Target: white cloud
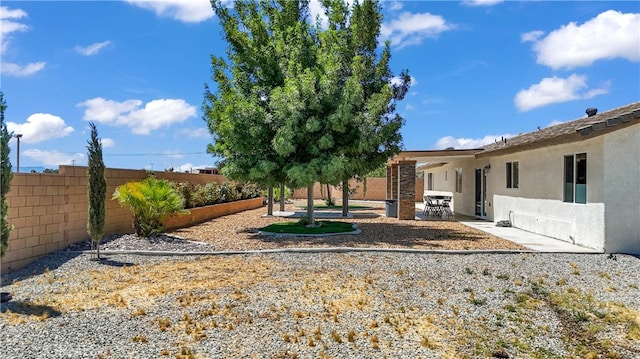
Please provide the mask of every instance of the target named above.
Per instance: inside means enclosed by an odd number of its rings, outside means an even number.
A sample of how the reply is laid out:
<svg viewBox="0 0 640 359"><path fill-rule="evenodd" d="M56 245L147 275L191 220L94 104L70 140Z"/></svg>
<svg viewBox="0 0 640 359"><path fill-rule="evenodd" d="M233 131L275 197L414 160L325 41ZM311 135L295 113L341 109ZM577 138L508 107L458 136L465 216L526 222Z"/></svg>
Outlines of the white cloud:
<svg viewBox="0 0 640 359"><path fill-rule="evenodd" d="M135 99L127 100L123 102L118 102L98 97L99 98L93 98L77 104L78 107L87 107L84 114L84 119L101 123L117 125L125 125L127 121L119 121L120 115L136 110L142 103L142 101Z"/></svg>
<svg viewBox="0 0 640 359"><path fill-rule="evenodd" d="M493 6L504 1L505 0L465 0L462 2L464 5L471 6Z"/></svg>
<svg viewBox="0 0 640 359"><path fill-rule="evenodd" d="M0 6L0 58L8 58L5 54L10 45L11 33L28 31L29 27L22 23L13 20L25 18L27 16L26 12L20 9L10 9L5 6ZM41 70L45 67L46 62L35 62L24 65L20 65L16 63L2 61L0 64L1 73L10 76L23 77L32 75Z"/></svg>
<svg viewBox="0 0 640 359"><path fill-rule="evenodd" d="M208 138L211 136L209 131L208 128L195 128L197 129L189 128L183 128L176 133L176 137L187 138Z"/></svg>
<svg viewBox="0 0 640 359"><path fill-rule="evenodd" d="M79 53L85 56L91 56L96 54L101 50L107 46L111 44L111 41L105 41L97 43L96 43L89 45L85 47L79 46L79 45L75 47L75 50Z"/></svg>
<svg viewBox="0 0 640 359"><path fill-rule="evenodd" d="M115 142L113 139L109 138L103 138L101 139L100 140L103 148L115 147Z"/></svg>
<svg viewBox="0 0 640 359"><path fill-rule="evenodd" d="M391 85L397 86L401 85L401 77L397 76L393 76L389 81ZM418 84L418 81L412 76L408 76L410 77L410 81L409 85L413 87L414 86Z"/></svg>
<svg viewBox="0 0 640 359"><path fill-rule="evenodd" d="M21 77L26 77L34 74L38 72L44 68L46 64L45 62L41 62L31 63L23 66L13 63L3 62L1 65L1 73L12 76Z"/></svg>
<svg viewBox="0 0 640 359"><path fill-rule="evenodd" d="M67 126L62 118L54 115L43 113L35 113L28 117L26 123L20 124L11 122L7 122L7 127L10 132L14 132L16 134L22 134L21 142L28 143L38 143L53 139L65 137L72 133L74 130L71 126Z"/></svg>
<svg viewBox="0 0 640 359"><path fill-rule="evenodd" d="M184 155L179 151L175 151L167 150L163 152L165 153L166 157L173 158L177 159L184 158Z"/></svg>
<svg viewBox="0 0 640 359"><path fill-rule="evenodd" d="M458 149L464 149L479 148L499 140L502 138L510 138L516 136L512 134L503 134L501 135L488 135L481 138L455 138L451 136L446 136L441 138L437 141L435 145L436 149L445 149L451 147Z"/></svg>
<svg viewBox="0 0 640 359"><path fill-rule="evenodd" d="M567 121L556 120L551 121L546 127L545 125L545 128L550 127L561 124L565 123Z"/></svg>
<svg viewBox="0 0 640 359"><path fill-rule="evenodd" d="M402 2L397 0L393 0L389 6L389 10L392 11L398 11L402 9L403 8L403 4Z"/></svg>
<svg viewBox="0 0 640 359"><path fill-rule="evenodd" d="M183 122L189 118L196 116L196 107L188 104L183 99L160 99L149 102L141 109L142 101L134 99L119 102L102 98L94 98L78 104L77 106L86 107L83 119L90 121L94 121L115 126L127 126L131 129L133 133L147 135L152 131L163 127L167 127L177 123Z"/></svg>
<svg viewBox="0 0 640 359"><path fill-rule="evenodd" d="M544 32L543 31L535 30L536 31L532 31L525 33L524 32L521 36L521 42L535 42L539 40L544 34Z"/></svg>
<svg viewBox="0 0 640 359"><path fill-rule="evenodd" d="M537 56L537 63L548 66L554 69L564 68L569 69L589 66L598 60L607 59L622 58L635 62L640 61L640 13L623 13L612 10L604 12L580 25L573 22L551 32L545 37L540 39L529 36L525 37L534 43L533 48Z"/></svg>
<svg viewBox="0 0 640 359"><path fill-rule="evenodd" d="M517 93L514 99L514 103L517 109L522 112L555 103L561 103L573 100L591 98L597 95L608 93L610 82L605 82L600 88L587 90L587 76L573 74L567 78L554 77L542 79L539 83L533 85L528 88Z"/></svg>
<svg viewBox="0 0 640 359"><path fill-rule="evenodd" d="M455 25L449 23L441 16L428 13L415 13L403 12L396 18L388 22L382 24L381 29L381 36L383 40L390 40L392 45L398 48L402 48L407 46L420 44L426 38L437 38L442 32L454 29Z"/></svg>
<svg viewBox="0 0 640 359"><path fill-rule="evenodd" d="M13 19L20 19L27 16L26 12L20 9L10 9L5 6L0 6L0 19L1 23L0 30L0 54L4 52L8 46L10 38L9 34L13 32L20 31L26 31L30 28L26 25L18 22L13 21Z"/></svg>
<svg viewBox="0 0 640 359"><path fill-rule="evenodd" d="M413 105L409 104L408 103L405 107L406 110L409 111L413 110L416 108Z"/></svg>
<svg viewBox="0 0 640 359"><path fill-rule="evenodd" d="M73 164L78 165L86 165L86 158L84 154L80 153L71 154L67 153L63 153L56 151L47 151L36 149L29 149L22 152L20 156L25 156L36 162L38 162L46 166L71 165Z"/></svg>
<svg viewBox="0 0 640 359"><path fill-rule="evenodd" d="M158 16L172 18L183 22L192 23L196 23L204 21L214 16L213 10L209 1L205 0L126 0L126 2L144 9L153 11Z"/></svg>
<svg viewBox="0 0 640 359"><path fill-rule="evenodd" d="M188 104L183 99L162 99L158 100L154 100L146 104L144 108L132 112L127 115L129 124L132 129L133 133L142 134L148 134L153 130L176 123L182 122L191 117L196 117L196 107Z"/></svg>

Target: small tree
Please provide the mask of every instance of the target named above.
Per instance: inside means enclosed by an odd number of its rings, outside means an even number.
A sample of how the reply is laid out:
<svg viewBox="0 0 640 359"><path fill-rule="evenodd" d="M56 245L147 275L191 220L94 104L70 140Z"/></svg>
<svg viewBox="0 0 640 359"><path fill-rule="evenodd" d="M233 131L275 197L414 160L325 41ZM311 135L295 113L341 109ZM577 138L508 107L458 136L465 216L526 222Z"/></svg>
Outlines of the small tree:
<svg viewBox="0 0 640 359"><path fill-rule="evenodd" d="M97 129L94 123L89 123L91 130L91 138L88 142L88 203L89 201L87 230L90 237L92 250L96 249L97 257L100 260L100 253L99 248L102 237L104 235L105 217L106 183L104 172L105 168L102 155L102 145L98 135Z"/></svg>
<svg viewBox="0 0 640 359"><path fill-rule="evenodd" d="M149 177L142 181L135 181L127 183L117 187L113 195L113 199L117 199L122 207L127 207L133 212L133 226L137 235L141 237L149 237L157 235L163 231L163 222L166 216L176 213L189 213L183 209L184 207L184 200L167 180L159 179L153 177Z"/></svg>
<svg viewBox="0 0 640 359"><path fill-rule="evenodd" d="M7 219L8 204L6 199L6 195L9 191L12 178L13 177L12 168L9 157L9 144L12 134L8 132L4 117L4 112L7 107L5 102L3 93L0 91L0 177L0 201L1 211L0 215L1 219L0 230L0 259L5 255L8 244L9 236L12 228Z"/></svg>

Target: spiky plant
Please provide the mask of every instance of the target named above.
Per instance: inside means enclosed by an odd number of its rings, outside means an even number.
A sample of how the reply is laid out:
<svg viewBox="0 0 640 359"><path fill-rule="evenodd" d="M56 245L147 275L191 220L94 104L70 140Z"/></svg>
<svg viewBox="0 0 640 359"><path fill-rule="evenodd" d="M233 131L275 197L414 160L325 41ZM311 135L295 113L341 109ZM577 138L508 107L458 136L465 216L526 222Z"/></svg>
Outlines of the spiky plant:
<svg viewBox="0 0 640 359"><path fill-rule="evenodd" d="M134 218L133 226L137 235L143 237L148 237L157 235L161 233L163 229L163 222L166 216L176 213L189 213L183 209L184 207L184 200L171 184L166 180L153 177L149 177L142 181L129 182L117 187L112 198L117 199L122 207L128 207L132 212Z"/></svg>
<svg viewBox="0 0 640 359"><path fill-rule="evenodd" d="M106 180L104 175L105 167L102 154L102 145L95 124L91 122L89 125L91 129L91 139L87 141L88 157L88 221L87 228L91 241L92 250L96 249L97 258L100 259L100 253L99 248L102 237L104 235L105 217L106 186Z"/></svg>

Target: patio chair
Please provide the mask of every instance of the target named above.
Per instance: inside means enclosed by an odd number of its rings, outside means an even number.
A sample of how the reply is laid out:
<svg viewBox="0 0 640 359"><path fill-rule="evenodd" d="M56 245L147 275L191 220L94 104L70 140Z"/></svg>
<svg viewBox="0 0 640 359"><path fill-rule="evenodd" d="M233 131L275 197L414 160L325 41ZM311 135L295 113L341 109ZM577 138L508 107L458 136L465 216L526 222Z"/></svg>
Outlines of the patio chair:
<svg viewBox="0 0 640 359"><path fill-rule="evenodd" d="M448 219L453 216L453 214L450 206L451 198L452 197L448 197L444 199L442 205L442 214L447 216Z"/></svg>
<svg viewBox="0 0 640 359"><path fill-rule="evenodd" d="M423 196L424 206L423 214L427 216L431 215L436 216L441 214L440 206L432 201L431 197L429 196Z"/></svg>

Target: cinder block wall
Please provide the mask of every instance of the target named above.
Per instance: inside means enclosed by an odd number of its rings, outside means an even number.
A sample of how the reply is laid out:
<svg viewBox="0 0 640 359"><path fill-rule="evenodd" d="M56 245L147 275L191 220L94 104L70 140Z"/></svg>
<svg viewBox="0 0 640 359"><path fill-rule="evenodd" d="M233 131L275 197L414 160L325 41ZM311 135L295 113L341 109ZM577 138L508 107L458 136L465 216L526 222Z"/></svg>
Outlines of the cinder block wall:
<svg viewBox="0 0 640 359"><path fill-rule="evenodd" d="M88 209L87 186L87 167L75 166L60 166L58 174L15 173L7 197L9 206L8 219L14 229L11 233L7 252L0 265L2 272L15 270L53 251L62 249L71 244L88 239L87 228ZM105 169L107 189L105 235L132 232L132 216L128 209L120 207L117 201L110 199L116 187L127 182L146 178L148 174L143 170ZM225 177L220 175L156 172L156 177L178 182L188 182L194 184L204 184L214 182L220 184L225 181Z"/></svg>
<svg viewBox="0 0 640 359"><path fill-rule="evenodd" d="M387 199L387 186L386 178L368 178L367 180L366 193L363 193L363 183L357 183L354 179L350 183L350 187L358 186L356 193L349 199L358 200L373 200L382 201ZM422 178L416 178L415 185L415 200L421 202L424 189L424 182ZM321 192L319 183L314 186L314 199L323 199L322 193L326 194L326 185L324 185L323 192ZM331 192L332 196L339 204L342 197L342 191L335 187L332 187ZM306 198L307 194L306 188L295 190L293 197L297 199Z"/></svg>

